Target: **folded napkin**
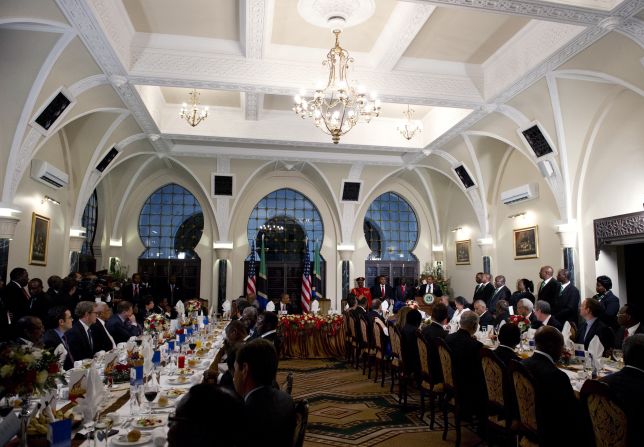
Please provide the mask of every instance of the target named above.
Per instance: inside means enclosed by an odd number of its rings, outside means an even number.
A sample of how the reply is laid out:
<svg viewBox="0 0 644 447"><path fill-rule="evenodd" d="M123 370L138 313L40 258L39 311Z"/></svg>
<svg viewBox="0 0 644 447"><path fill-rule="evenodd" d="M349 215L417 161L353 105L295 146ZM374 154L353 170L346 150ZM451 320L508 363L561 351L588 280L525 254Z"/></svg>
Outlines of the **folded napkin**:
<svg viewBox="0 0 644 447"><path fill-rule="evenodd" d="M593 368L599 371L601 368L601 361L604 351L604 347L596 334L589 344L588 348L588 352L591 354L593 362Z"/></svg>
<svg viewBox="0 0 644 447"><path fill-rule="evenodd" d="M77 400L80 409L86 422L94 420L100 403L104 396L105 390L102 379L95 367L93 365L88 371L85 397Z"/></svg>
<svg viewBox="0 0 644 447"><path fill-rule="evenodd" d="M564 341L564 347L570 351L574 351L575 347L575 343L574 342L571 338L571 326L570 322L566 321L563 326L562 333Z"/></svg>
<svg viewBox="0 0 644 447"><path fill-rule="evenodd" d="M167 435L167 431L162 427L156 427L152 432L152 437L153 445L156 447L162 447L166 445Z"/></svg>
<svg viewBox="0 0 644 447"><path fill-rule="evenodd" d="M62 371L62 367L64 364L68 353L66 349L62 343L61 343L55 348L54 353L54 355L58 355L59 357L59 363Z"/></svg>
<svg viewBox="0 0 644 447"><path fill-rule="evenodd" d="M178 301L175 306L175 308L178 314L181 315L185 315L185 307L182 301Z"/></svg>
<svg viewBox="0 0 644 447"><path fill-rule="evenodd" d="M144 361L144 375L148 375L152 371L153 367L152 359L154 350L152 344L147 337L145 338L142 345L142 349Z"/></svg>
<svg viewBox="0 0 644 447"><path fill-rule="evenodd" d="M527 335L528 339L530 340L534 339L534 338L536 331L535 329L530 328L529 330L528 328Z"/></svg>
<svg viewBox="0 0 644 447"><path fill-rule="evenodd" d="M504 320L503 320L499 323L498 328L500 329L505 323L506 325L506 321Z"/></svg>

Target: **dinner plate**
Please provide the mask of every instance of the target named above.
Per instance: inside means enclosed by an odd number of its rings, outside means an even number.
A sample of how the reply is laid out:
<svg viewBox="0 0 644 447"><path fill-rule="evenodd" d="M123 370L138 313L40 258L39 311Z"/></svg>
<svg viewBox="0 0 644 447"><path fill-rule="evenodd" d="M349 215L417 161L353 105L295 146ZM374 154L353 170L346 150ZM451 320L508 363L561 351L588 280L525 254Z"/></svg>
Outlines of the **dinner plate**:
<svg viewBox="0 0 644 447"><path fill-rule="evenodd" d="M142 445L151 441L152 439L152 435L147 433L142 433L140 439L134 442L127 441L127 434L122 434L111 438L111 444L115 446L135 446Z"/></svg>
<svg viewBox="0 0 644 447"><path fill-rule="evenodd" d="M186 392L184 389L172 388L163 393L165 394L164 395L170 399L175 399L184 395Z"/></svg>
<svg viewBox="0 0 644 447"><path fill-rule="evenodd" d="M152 417L145 417L137 419L131 422L131 426L140 429L151 429L165 425L162 419L158 417ZM150 421L149 424L143 421Z"/></svg>
<svg viewBox="0 0 644 447"><path fill-rule="evenodd" d="M167 379L167 383L174 385L188 385L191 383L190 378L189 378L185 376L181 376L177 377L172 377Z"/></svg>

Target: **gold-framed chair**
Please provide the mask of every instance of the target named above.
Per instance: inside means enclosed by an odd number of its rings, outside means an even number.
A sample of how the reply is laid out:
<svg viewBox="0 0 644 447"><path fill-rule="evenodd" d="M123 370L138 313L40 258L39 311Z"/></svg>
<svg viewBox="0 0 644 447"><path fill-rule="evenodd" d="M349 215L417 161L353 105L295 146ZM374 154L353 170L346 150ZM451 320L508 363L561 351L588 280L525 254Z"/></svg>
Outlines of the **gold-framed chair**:
<svg viewBox="0 0 644 447"><path fill-rule="evenodd" d="M388 338L385 334L383 324L380 320L374 319L372 327L375 353L374 358L374 367L375 371L374 378L374 383L378 383L379 371L381 374L381 387L384 387L385 377L385 368L387 363L386 356L386 345Z"/></svg>
<svg viewBox="0 0 644 447"><path fill-rule="evenodd" d="M487 391L488 398L487 407L487 433L490 439L509 445L516 445L516 425L514 420L515 405L514 392L511 388L511 382L508 376L505 365L496 355L493 351L487 348L481 348L481 360Z"/></svg>
<svg viewBox="0 0 644 447"><path fill-rule="evenodd" d="M292 447L302 447L304 443L305 434L308 421L309 405L307 399L299 400L295 405L295 423L293 437Z"/></svg>
<svg viewBox="0 0 644 447"><path fill-rule="evenodd" d="M538 426L536 408L536 391L534 379L528 369L522 364L516 360L512 360L509 365L512 382L516 397L519 416L519 421L517 425L517 430L519 437L519 446L524 447L535 447L539 446Z"/></svg>
<svg viewBox="0 0 644 447"><path fill-rule="evenodd" d="M441 368L443 375L443 384L445 395L443 401L443 420L444 426L442 439L447 440L448 422L448 408L450 403L452 403L452 411L454 415L454 422L456 434L455 447L460 446L461 438L461 426L460 399L456 382L453 371L453 363L451 350L444 340L437 338L435 341L441 364Z"/></svg>
<svg viewBox="0 0 644 447"><path fill-rule="evenodd" d="M629 423L626 412L622 405L617 401L607 384L596 380L587 380L582 387L580 393L580 397L581 401L587 408L591 423L596 447L625 447L628 445Z"/></svg>
<svg viewBox="0 0 644 447"><path fill-rule="evenodd" d="M444 393L444 388L443 383L436 383L431 373L430 363L431 363L429 353L430 347L419 329L416 333L416 339L418 348L420 368L420 376L418 382L419 391L421 400L421 405L420 418L422 419L425 412L425 394L428 395L430 403L430 430L433 430L435 423L435 402L437 397L441 403Z"/></svg>
<svg viewBox="0 0 644 447"><path fill-rule="evenodd" d="M363 375L364 375L368 364L368 378L371 379L371 369L375 359L375 352L373 334L373 330L370 330L373 323L371 323L366 315L361 315L359 318L359 324L361 335L360 352L363 363Z"/></svg>
<svg viewBox="0 0 644 447"><path fill-rule="evenodd" d="M398 378L399 390L399 402L406 406L407 400L407 376L405 370L404 360L402 348L402 339L400 331L397 325L390 322L389 331L391 346L391 353L392 359L390 367L391 371L391 387L390 391L393 392L395 380L395 376Z"/></svg>

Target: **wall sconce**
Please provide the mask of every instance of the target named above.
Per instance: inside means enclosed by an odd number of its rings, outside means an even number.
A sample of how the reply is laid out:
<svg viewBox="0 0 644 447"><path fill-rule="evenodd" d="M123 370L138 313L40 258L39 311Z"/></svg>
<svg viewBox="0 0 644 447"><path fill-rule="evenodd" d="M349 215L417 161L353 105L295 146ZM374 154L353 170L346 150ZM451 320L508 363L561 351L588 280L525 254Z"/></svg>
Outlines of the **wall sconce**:
<svg viewBox="0 0 644 447"><path fill-rule="evenodd" d="M61 202L47 195L45 195L42 200L41 203L44 204L46 200L47 201L56 205L60 206L61 204Z"/></svg>

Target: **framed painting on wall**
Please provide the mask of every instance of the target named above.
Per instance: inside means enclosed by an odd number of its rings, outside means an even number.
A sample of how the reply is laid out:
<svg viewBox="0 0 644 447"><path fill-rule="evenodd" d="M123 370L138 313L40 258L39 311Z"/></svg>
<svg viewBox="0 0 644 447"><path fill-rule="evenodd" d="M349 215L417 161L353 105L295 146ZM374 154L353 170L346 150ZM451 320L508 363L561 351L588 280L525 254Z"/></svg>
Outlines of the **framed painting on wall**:
<svg viewBox="0 0 644 447"><path fill-rule="evenodd" d="M539 254L538 247L538 231L537 226L519 229L515 229L513 238L514 246L514 259L523 259L538 258Z"/></svg>
<svg viewBox="0 0 644 447"><path fill-rule="evenodd" d="M470 260L470 252L471 240L464 240L460 241L456 241L456 265L470 265L471 261Z"/></svg>
<svg viewBox="0 0 644 447"><path fill-rule="evenodd" d="M50 219L46 217L33 213L32 216L32 221L30 242L29 255L29 264L47 266L47 258L48 240Z"/></svg>

